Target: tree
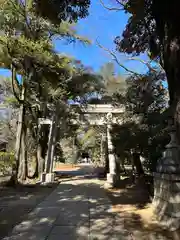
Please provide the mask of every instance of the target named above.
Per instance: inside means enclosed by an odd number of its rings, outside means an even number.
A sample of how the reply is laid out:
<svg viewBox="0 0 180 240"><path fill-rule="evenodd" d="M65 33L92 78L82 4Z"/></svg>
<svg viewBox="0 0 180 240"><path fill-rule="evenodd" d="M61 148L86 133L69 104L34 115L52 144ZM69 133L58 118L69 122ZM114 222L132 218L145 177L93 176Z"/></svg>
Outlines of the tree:
<svg viewBox="0 0 180 240"><path fill-rule="evenodd" d="M16 111L18 107L18 103L13 95L13 93L11 85L11 79L9 78L0 78L0 95L1 99L0 108L0 116L1 114L0 121L0 138L8 142L6 144L6 148L5 152L0 152L1 163L0 164L0 169L1 173L6 174L11 174L12 164L13 166L14 160L14 147L16 128L16 124L14 124L16 121L17 113ZM3 111L5 116L3 118Z"/></svg>
<svg viewBox="0 0 180 240"><path fill-rule="evenodd" d="M90 0L79 1L77 0L72 0L68 1L64 0L56 0L52 1L48 0L36 0L34 1L36 12L37 15L41 15L42 17L47 18L52 21L52 22L57 23L61 22L63 20L67 20L71 22L75 22L79 19L84 18L88 15L88 9L90 5Z"/></svg>
<svg viewBox="0 0 180 240"><path fill-rule="evenodd" d="M126 83L125 79L122 75L118 74L116 74L115 69L115 67L113 63L111 62L105 64L101 67L100 72L104 86L104 97L112 97L117 93L121 93L121 94L125 91L126 87Z"/></svg>
<svg viewBox="0 0 180 240"><path fill-rule="evenodd" d="M17 117L17 110L19 106L19 105L15 97L14 97L12 88L11 83L11 79L9 78L0 78L0 94L1 102L0 106L2 106L6 114L6 118L2 121L3 126L1 131L0 132L8 141L8 150L14 150L13 143L15 140L15 136L16 128L15 124Z"/></svg>
<svg viewBox="0 0 180 240"><path fill-rule="evenodd" d="M106 63L101 67L99 72L97 76L99 75L99 82L97 82L98 86L100 90L96 96L92 97L89 101L89 103L95 104L99 103L100 104L110 104L115 101L115 98L116 94L123 94L123 92L125 92L126 87L126 83L125 78L121 75L116 73L114 64L111 62L107 62L109 63Z"/></svg>
<svg viewBox="0 0 180 240"><path fill-rule="evenodd" d="M36 12L37 8L33 1L27 0L25 2L13 1L4 1L1 5L1 12L0 27L2 34L0 38L1 50L0 58L1 60L1 66L12 69L12 79L13 93L20 105L19 120L16 142L16 153L15 155L16 163L13 174L13 181L17 181L17 175L20 165L20 154L25 162L25 147L20 145L25 145L25 141L28 127L36 138L39 133L38 122L38 117L47 117L52 115L53 109L57 109L57 103L59 107L65 105L69 97L73 97L78 96L71 91L72 81L76 81L79 77L83 76L81 79L88 82L92 79L87 73L73 64L73 60L66 56L60 55L53 50L52 37L59 36L70 41L81 40L85 41L78 36L68 23L61 22L64 18L59 19L60 25L54 23L52 16L45 16ZM22 166L23 170L22 178L26 177L25 169L27 164L24 162ZM47 135L48 129L44 132L45 129L40 129L40 134ZM20 82L16 76L17 72L21 74L22 78ZM89 90L90 83L88 83L86 89L81 88L84 92ZM47 103L51 106L52 110L48 109ZM68 16L75 13L73 10ZM81 90L77 93L82 95ZM15 89L15 84L17 87L17 92ZM47 143L46 136L44 141ZM71 7L76 7L76 4ZM39 145L37 141L37 146Z"/></svg>
<svg viewBox="0 0 180 240"><path fill-rule="evenodd" d="M138 55L143 52L148 52L151 59L155 60L160 63L166 74L168 85L170 100L171 113L177 127L177 135L180 140L180 116L179 112L180 98L180 89L179 85L180 71L180 40L179 42L180 33L178 24L180 3L178 0L170 1L149 0L137 1L132 0L124 1L118 1L123 10L124 10L130 14L129 20L122 37L117 37L115 41L118 51L123 52L134 55Z"/></svg>
<svg viewBox="0 0 180 240"><path fill-rule="evenodd" d="M13 91L11 83L11 78L8 77L4 78L6 77L1 77L0 80L0 104L5 105L3 106L7 106L9 105L13 107L18 107L18 103L16 99L13 94ZM16 89L17 91L17 87L16 85L14 86Z"/></svg>
<svg viewBox="0 0 180 240"><path fill-rule="evenodd" d="M163 79L161 79L162 75L157 73L153 73L149 72L143 76L139 76L135 75L128 78L127 81L127 88L126 92L124 96L117 96L117 102L125 105L126 111L122 117L123 124L119 126L114 126L113 133L113 140L115 147L115 151L117 155L121 158L126 158L131 157L129 153L133 153L134 164L137 170L140 176L143 172L140 160L140 155L146 159L146 165L148 170L152 170L152 168L155 164L163 149L166 143L165 133L166 131L166 124L165 120L167 116L166 112L167 106L166 95L167 91L162 84ZM142 84L145 85L145 90L147 91L142 91L143 87ZM148 89L146 84L149 84Z"/></svg>

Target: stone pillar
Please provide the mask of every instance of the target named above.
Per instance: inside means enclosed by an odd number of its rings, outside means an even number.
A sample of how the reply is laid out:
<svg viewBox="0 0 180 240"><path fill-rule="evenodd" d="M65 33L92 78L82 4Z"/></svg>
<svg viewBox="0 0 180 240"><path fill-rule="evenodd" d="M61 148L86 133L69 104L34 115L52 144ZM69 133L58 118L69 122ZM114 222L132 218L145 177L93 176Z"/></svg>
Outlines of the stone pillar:
<svg viewBox="0 0 180 240"><path fill-rule="evenodd" d="M167 146L162 158L158 162L156 170L154 174L154 197L153 201L154 211L158 221L166 228L173 231L179 228L180 224L180 160L179 147L176 141L175 129L171 129L171 141Z"/></svg>
<svg viewBox="0 0 180 240"><path fill-rule="evenodd" d="M105 165L105 160L106 162L105 157L106 157L105 154L106 154L105 149L106 135L105 137L103 133L101 136L101 140L100 153L100 159L101 165Z"/></svg>
<svg viewBox="0 0 180 240"><path fill-rule="evenodd" d="M50 173L51 161L51 149L53 137L53 129L54 125L53 120L55 119L53 119L51 124L50 125L48 140L48 146L46 158L45 163L45 173Z"/></svg>
<svg viewBox="0 0 180 240"><path fill-rule="evenodd" d="M111 133L110 134L112 127L109 123L107 126L107 142L108 152L109 168L109 173L107 173L107 178L106 187L108 188L115 187L117 183L119 178L116 167L116 160L114 152L114 148L113 147Z"/></svg>
<svg viewBox="0 0 180 240"><path fill-rule="evenodd" d="M55 120L56 118L54 113L51 124L50 125L49 135L48 144L48 149L46 158L45 163L45 171L42 175L41 178L41 182L48 183L54 182L55 180L55 174L53 172L54 153L55 148L55 144L56 134L55 135L56 127L56 122Z"/></svg>

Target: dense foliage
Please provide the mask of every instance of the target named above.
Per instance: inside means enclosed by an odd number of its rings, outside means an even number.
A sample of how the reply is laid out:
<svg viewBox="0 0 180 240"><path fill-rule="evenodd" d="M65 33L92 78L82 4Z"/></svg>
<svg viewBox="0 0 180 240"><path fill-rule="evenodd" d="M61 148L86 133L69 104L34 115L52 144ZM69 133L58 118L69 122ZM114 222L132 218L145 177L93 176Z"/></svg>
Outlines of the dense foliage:
<svg viewBox="0 0 180 240"><path fill-rule="evenodd" d="M47 18L53 22L58 23L63 20L67 20L72 22L79 20L77 19L85 18L88 14L88 9L90 5L90 0L85 0L81 1L77 0L69 0L71 1L63 0L52 0L54 1L48 0L33 0L36 11L36 14L40 15L43 17Z"/></svg>
<svg viewBox="0 0 180 240"><path fill-rule="evenodd" d="M114 126L113 132L113 139L115 147L115 151L118 156L123 159L126 158L130 158L130 154L135 152L139 154L146 159L146 165L151 171L153 166L154 168L156 162L161 155L163 151L164 147L168 140L168 136L166 132L167 104L167 90L163 87L162 83L161 74L150 72L143 76L139 76L135 75L130 77L126 80L127 82L127 88L124 96L117 96L117 103L125 105L126 111L122 117L123 124L119 126ZM142 84L145 85L147 84L150 85L143 90Z"/></svg>
<svg viewBox="0 0 180 240"><path fill-rule="evenodd" d="M162 67L165 71L167 79L170 98L170 104L172 111L172 117L174 117L177 128L177 135L179 139L179 127L180 123L179 112L180 88L179 86L180 70L180 40L179 42L180 34L180 29L178 24L179 18L179 12L180 2L177 0L172 1L146 0L121 0L123 1L118 1L121 6L123 6L124 10L130 14L130 16L122 37L122 39L120 36L115 39L118 51L125 52L129 54L137 55L143 52L148 52L150 58L157 61Z"/></svg>
<svg viewBox="0 0 180 240"><path fill-rule="evenodd" d="M0 5L0 30L1 28L0 43L1 48L0 57L1 66L12 70L12 85L13 93L19 105L19 118L17 128L17 132L15 152L15 165L13 168L13 181L17 178L17 174L20 173L20 178L25 179L28 175L27 165L28 157L27 152L37 156L35 176L43 171L46 154L53 158L54 150L54 143L52 141L48 142L49 125L40 126L38 119L49 117L53 119L54 124L53 134L57 134L57 130L69 118L71 109L67 106L67 100L81 98L88 93L96 90L98 78L93 73L89 73L85 67L77 61L55 51L52 40L56 38L65 40L69 43L74 42L78 40L84 43L89 43L89 41L77 35L73 24L67 23L87 15L88 0L84 5L79 2L55 1L47 1L47 5L39 1L33 1L29 0L23 1L3 1ZM17 77L17 72L22 76L19 80ZM53 139L61 135L54 136ZM34 141L29 141L29 139L34 139ZM31 145L33 149L29 149Z"/></svg>

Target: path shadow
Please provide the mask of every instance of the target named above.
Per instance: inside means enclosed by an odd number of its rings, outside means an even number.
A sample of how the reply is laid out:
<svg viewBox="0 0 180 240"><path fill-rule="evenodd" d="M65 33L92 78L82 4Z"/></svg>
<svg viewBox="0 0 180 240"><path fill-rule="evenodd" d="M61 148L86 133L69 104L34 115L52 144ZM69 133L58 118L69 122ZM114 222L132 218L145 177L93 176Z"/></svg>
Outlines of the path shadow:
<svg viewBox="0 0 180 240"><path fill-rule="evenodd" d="M107 191L107 193L114 205L134 205L139 208L143 208L149 203L150 203L149 193L148 192L145 185L140 182L133 183L131 178L129 177L124 178L126 179L120 180L120 181L117 187L114 189Z"/></svg>
<svg viewBox="0 0 180 240"><path fill-rule="evenodd" d="M84 179L84 183L82 180L76 180L75 183L62 182L55 191L51 194L33 211L29 215L28 220L23 222L14 229L11 238L6 238L9 240L15 239L22 240L37 240L41 239L54 240L60 239L69 240L85 240L93 239L91 240L100 239L106 240L113 239L124 239L119 237L128 235L120 221L116 220L114 213L111 212L110 204L105 192L100 186L99 183L90 183L88 180ZM116 224L120 227L114 228Z"/></svg>
<svg viewBox="0 0 180 240"><path fill-rule="evenodd" d="M27 214L31 211L51 193L57 186L57 184L53 184L50 186L43 186L38 184L28 185L22 185L20 184L15 187L8 187L4 185L0 185L0 239L1 239L8 234L8 232L12 230L14 226L18 224L26 218Z"/></svg>
<svg viewBox="0 0 180 240"><path fill-rule="evenodd" d="M138 239L145 240L180 240L180 231L171 232L162 228L157 222L148 222L148 212L146 212L146 221L142 216L142 214L138 213L138 210L137 213L136 213L125 211L120 211L119 213L124 220L124 226L128 231L131 235L133 240L140 240Z"/></svg>
<svg viewBox="0 0 180 240"><path fill-rule="evenodd" d="M126 176L128 175L124 176L124 179L120 180L117 187L119 189L124 189L128 187L131 187L132 185L132 179L129 177Z"/></svg>
<svg viewBox="0 0 180 240"><path fill-rule="evenodd" d="M27 219L15 228L11 236L4 240L15 240L13 239L22 240L64 240L110 240L156 240L161 239L159 240L173 239L178 240L178 238L170 238L167 232L162 231L162 229L158 229L156 225L146 226L142 218L141 214L128 211L120 208L119 211L113 212L108 198L102 186L102 182L95 180L90 181L86 178L78 180L66 181L60 183L55 192L53 192L30 213ZM119 192L115 191L115 199L123 205L128 205L127 201L136 205L138 200L132 202L133 195L127 191L132 190L133 186L125 190L124 188L123 199L121 195L123 189L119 190ZM118 194L120 197L120 202L118 199Z"/></svg>
<svg viewBox="0 0 180 240"><path fill-rule="evenodd" d="M109 197L113 206L113 211L124 220L124 227L131 235L130 239L135 240L165 240L169 239L174 240L180 240L180 232L176 231L177 232L171 232L163 229L154 218L153 213L153 209L151 205L151 201L149 197L149 193L145 185L141 182L136 182L134 185L129 178L125 178L127 179L122 180L118 188L106 191Z"/></svg>

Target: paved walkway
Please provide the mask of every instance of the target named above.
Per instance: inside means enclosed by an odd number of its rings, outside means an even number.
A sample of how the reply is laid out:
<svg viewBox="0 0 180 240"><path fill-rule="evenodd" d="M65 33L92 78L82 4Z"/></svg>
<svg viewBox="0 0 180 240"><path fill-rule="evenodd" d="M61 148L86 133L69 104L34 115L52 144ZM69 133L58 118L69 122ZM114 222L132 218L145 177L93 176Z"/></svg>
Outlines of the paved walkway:
<svg viewBox="0 0 180 240"><path fill-rule="evenodd" d="M50 195L33 210L27 217L27 219L15 227L10 235L3 240L77 240L116 240L131 239L126 232L124 228L123 219L115 215L111 211L111 205L99 180L93 179L82 179L80 180L72 180L61 183L54 192ZM18 215L18 208L17 213Z"/></svg>

